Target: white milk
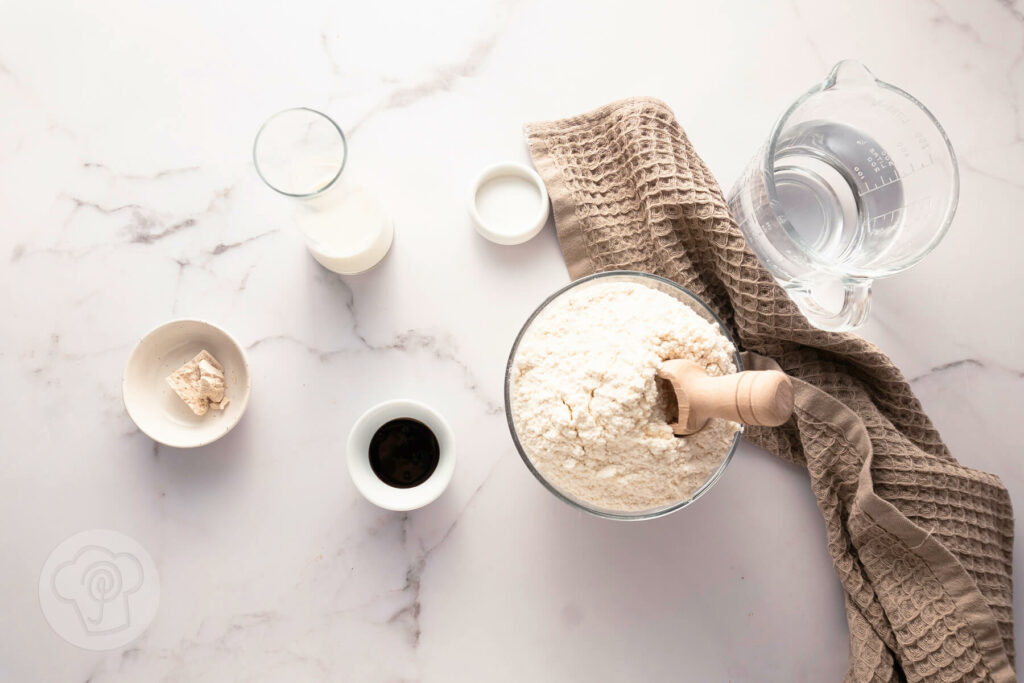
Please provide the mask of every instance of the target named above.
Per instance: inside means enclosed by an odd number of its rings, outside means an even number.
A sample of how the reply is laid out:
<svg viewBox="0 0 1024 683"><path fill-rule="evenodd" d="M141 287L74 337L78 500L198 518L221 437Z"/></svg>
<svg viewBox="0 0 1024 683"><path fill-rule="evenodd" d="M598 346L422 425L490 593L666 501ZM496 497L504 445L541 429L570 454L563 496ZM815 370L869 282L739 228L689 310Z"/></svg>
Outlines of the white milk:
<svg viewBox="0 0 1024 683"><path fill-rule="evenodd" d="M319 263L330 270L343 274L356 274L372 268L388 253L393 240L394 230L392 221L376 198L362 186L342 186L333 188L327 195L304 202L298 219L310 252Z"/></svg>

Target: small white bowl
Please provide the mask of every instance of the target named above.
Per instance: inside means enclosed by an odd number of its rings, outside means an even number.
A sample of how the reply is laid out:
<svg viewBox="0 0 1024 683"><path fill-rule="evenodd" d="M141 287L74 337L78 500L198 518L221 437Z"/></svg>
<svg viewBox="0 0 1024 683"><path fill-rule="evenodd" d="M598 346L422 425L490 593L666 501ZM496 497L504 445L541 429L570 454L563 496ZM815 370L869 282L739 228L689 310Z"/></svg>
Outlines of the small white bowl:
<svg viewBox="0 0 1024 683"><path fill-rule="evenodd" d="M453 476L456 459L454 434L442 416L424 404L410 400L392 400L377 405L367 411L356 422L348 435L347 462L350 475L357 489L370 502L384 509L396 511L409 511L423 507L437 499L447 488ZM390 486L382 481L372 470L369 460L369 447L372 437L381 426L390 421L398 418L410 418L426 424L437 438L440 452L438 464L432 475L423 483L417 486L403 489Z"/></svg>
<svg viewBox="0 0 1024 683"><path fill-rule="evenodd" d="M152 330L143 337L130 355L124 371L122 389L124 405L129 416L142 432L161 444L179 448L191 448L209 444L226 434L239 422L247 407L251 391L251 379L246 354L237 341L221 328L205 321L185 319L165 323ZM167 383L166 378L204 349L214 356L224 367L226 397L231 401L224 411L210 410L203 416L196 416Z"/></svg>
<svg viewBox="0 0 1024 683"><path fill-rule="evenodd" d="M494 243L505 245L518 245L530 240L542 230L549 216L549 197L543 180L532 168L520 163L509 162L498 164L485 168L472 183L468 199L468 210L478 233ZM506 225L493 222L484 217L480 210L479 201L480 190L490 183L499 179L516 180L532 185L537 190L537 197L528 198L506 188L497 190L504 193L507 201L514 202L518 215L522 215L524 220L513 225Z"/></svg>

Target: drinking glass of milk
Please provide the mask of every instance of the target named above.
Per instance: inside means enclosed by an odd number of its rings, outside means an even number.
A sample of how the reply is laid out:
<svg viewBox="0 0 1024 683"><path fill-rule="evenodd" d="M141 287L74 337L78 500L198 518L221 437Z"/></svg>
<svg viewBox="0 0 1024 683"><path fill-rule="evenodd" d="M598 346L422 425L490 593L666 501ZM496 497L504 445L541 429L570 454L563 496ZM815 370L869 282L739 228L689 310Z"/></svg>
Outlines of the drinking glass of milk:
<svg viewBox="0 0 1024 683"><path fill-rule="evenodd" d="M394 233L393 223L375 196L363 186L338 181L347 162L347 141L341 128L330 117L316 110L301 107L282 111L268 118L257 134L253 151L254 164L261 179L272 189L283 195L301 200L297 205L299 224L310 252L320 264L332 271L343 274L355 274L368 270L380 262L390 249Z"/></svg>

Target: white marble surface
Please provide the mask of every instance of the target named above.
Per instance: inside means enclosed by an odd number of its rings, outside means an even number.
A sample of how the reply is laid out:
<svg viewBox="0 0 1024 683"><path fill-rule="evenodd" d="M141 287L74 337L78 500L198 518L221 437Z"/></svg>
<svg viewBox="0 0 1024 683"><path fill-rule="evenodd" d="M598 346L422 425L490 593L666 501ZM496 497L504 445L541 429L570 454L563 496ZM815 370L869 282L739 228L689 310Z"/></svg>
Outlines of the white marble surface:
<svg viewBox="0 0 1024 683"><path fill-rule="evenodd" d="M841 6L809 0L596 3L535 1L231 3L1 2L0 7L0 509L0 681L203 681L837 680L845 671L847 646L841 594L823 545L823 526L802 472L745 446L719 485L696 507L643 525L613 523L583 516L551 497L523 467L508 436L501 405L503 362L519 325L541 298L568 281L552 227L521 248L495 247L475 235L463 206L466 182L485 163L528 158L519 129L524 122L573 114L623 96L646 93L666 99L723 185L728 187L783 107L842 58L854 57L926 102L945 125L962 161L962 195L954 227L940 248L916 270L877 285L873 321L863 330L903 367L947 441L962 462L999 473L1022 506L1024 363L1017 354L1024 331L1020 268L1024 206L1024 4L997 0L876 0ZM260 122L273 111L300 104L333 114L350 133L350 172L382 191L398 226L393 250L378 270L341 279L320 269L305 251L288 204L261 185L250 163L250 143ZM203 316L228 328L248 347L254 375L253 402L238 429L212 447L188 452L156 447L126 418L119 395L121 369L134 340L161 320ZM94 526L122 531L146 546L159 567L164 598L156 621L142 638L118 652L94 653L69 646L47 627L35 590L44 558L64 537ZM396 395L421 399L446 414L458 436L460 464L449 492L429 508L407 515L382 512L360 499L344 471L343 438L361 410Z"/></svg>

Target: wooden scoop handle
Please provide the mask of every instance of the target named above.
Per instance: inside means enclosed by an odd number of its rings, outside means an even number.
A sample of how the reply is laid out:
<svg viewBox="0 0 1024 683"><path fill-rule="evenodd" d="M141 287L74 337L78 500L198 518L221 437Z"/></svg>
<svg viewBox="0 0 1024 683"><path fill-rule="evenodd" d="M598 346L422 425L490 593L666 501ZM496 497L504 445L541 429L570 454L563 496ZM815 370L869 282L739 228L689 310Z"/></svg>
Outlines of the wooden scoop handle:
<svg viewBox="0 0 1024 683"><path fill-rule="evenodd" d="M688 435L700 430L711 416L751 425L777 426L787 422L793 412L794 396L792 384L788 376L778 371L748 371L717 377L708 376L701 366L691 361L678 359L664 362L656 374L672 383L678 406L678 421L672 425L675 434Z"/></svg>

